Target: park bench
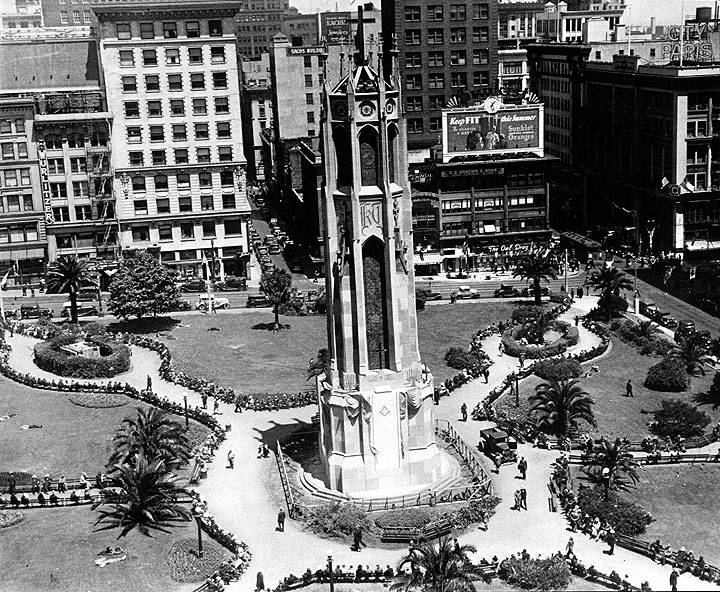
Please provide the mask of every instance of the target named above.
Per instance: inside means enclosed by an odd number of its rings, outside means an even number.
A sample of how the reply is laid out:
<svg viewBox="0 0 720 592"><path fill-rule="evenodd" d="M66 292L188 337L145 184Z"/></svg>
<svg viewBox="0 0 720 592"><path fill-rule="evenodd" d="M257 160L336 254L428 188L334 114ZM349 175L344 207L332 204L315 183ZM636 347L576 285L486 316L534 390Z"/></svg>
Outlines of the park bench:
<svg viewBox="0 0 720 592"><path fill-rule="evenodd" d="M202 464L194 460L194 464L189 480L189 484L197 484L200 478Z"/></svg>
<svg viewBox="0 0 720 592"><path fill-rule="evenodd" d="M426 540L432 540L451 533L452 525L450 518L443 518L438 520L431 522L421 528L405 527L384 527L381 537L381 540L385 542L408 542L422 538Z"/></svg>

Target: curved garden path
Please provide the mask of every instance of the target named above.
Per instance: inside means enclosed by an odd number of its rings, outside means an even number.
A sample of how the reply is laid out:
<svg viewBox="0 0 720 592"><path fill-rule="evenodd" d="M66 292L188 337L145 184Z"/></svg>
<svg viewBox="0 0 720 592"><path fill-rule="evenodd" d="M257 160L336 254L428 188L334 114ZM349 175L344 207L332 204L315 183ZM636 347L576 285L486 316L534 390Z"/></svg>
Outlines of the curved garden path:
<svg viewBox="0 0 720 592"><path fill-rule="evenodd" d="M233 413L231 405L221 404L220 422L231 427L204 479L197 488L220 526L248 544L254 556L250 567L241 580L228 586L228 590L248 592L254 590L257 571L263 571L266 586L274 587L281 578L291 573L299 575L308 567L314 570L324 565L329 553L338 565L394 565L404 549L365 549L360 553L352 552L347 544L333 539L322 539L303 530L300 523L287 519L284 533L275 532L276 516L284 501L274 458L257 458L257 447L263 439L270 445L282 432L293 430L298 422L310 422L315 407L265 412ZM617 547L613 557L603 553L607 546L580 533L569 533L563 513L549 513L547 485L558 451L543 450L521 443L517 453L526 458L529 464L527 481L519 481L514 467L504 466L498 475L492 474L496 493L502 500L486 531L471 527L459 539L478 548L477 558L503 557L526 548L531 555L545 555L565 548L569 535L575 539L575 552L584 563L608 574L614 570L637 586L646 579L654 590L668 589L670 567L655 564L647 558ZM519 365L516 358L498 355L496 335L486 341L486 350L494 361L487 384L481 379L466 384L441 401L436 410L436 417L449 420L467 443L474 443L486 422L458 422L460 405L465 401L470 409ZM186 396L190 406L201 406L199 394L164 380L158 375L159 355L133 346L132 369L112 381L127 382L139 389L145 388L148 374L152 377L154 391L178 403ZM10 337L6 334L7 343L13 348L9 362L17 370L47 377L31 360L31 349L38 340L18 335ZM679 590L717 590L716 586L684 573L679 580ZM583 315L595 304L596 298L584 297L560 317L571 322L576 314ZM522 486L528 490L528 511L511 511L513 491ZM576 348L587 349L599 342L595 335L580 326L580 342ZM229 449L235 453L235 470L227 469L225 460Z"/></svg>

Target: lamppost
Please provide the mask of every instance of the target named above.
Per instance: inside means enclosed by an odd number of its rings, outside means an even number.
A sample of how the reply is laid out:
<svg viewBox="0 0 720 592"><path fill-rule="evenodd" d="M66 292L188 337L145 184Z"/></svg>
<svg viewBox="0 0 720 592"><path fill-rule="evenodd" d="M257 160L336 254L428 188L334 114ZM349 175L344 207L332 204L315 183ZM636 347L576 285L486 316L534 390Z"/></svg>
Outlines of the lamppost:
<svg viewBox="0 0 720 592"><path fill-rule="evenodd" d="M203 556L202 530L201 525L201 520L203 512L199 505L195 505L193 508L193 514L197 524L198 540L198 557L202 558Z"/></svg>
<svg viewBox="0 0 720 592"><path fill-rule="evenodd" d="M184 409L185 425L185 429L188 430L189 428L188 407L187 399L187 395L184 395Z"/></svg>
<svg viewBox="0 0 720 592"><path fill-rule="evenodd" d="M330 592L334 592L333 568L333 561L332 554L328 552L327 563L328 567L329 585Z"/></svg>

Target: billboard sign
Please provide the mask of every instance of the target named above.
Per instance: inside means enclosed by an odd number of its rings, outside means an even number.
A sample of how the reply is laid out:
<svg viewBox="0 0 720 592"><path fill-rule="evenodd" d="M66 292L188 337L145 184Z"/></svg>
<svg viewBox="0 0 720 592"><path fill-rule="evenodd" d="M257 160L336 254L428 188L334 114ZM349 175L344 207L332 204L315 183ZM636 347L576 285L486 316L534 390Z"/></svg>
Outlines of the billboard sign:
<svg viewBox="0 0 720 592"><path fill-rule="evenodd" d="M516 105L503 105L496 99L488 99L481 106L443 111L442 118L443 146L443 158L445 162L456 156L468 156L494 154L531 152L543 156L543 106L535 104L522 106Z"/></svg>
<svg viewBox="0 0 720 592"><path fill-rule="evenodd" d="M287 48L286 52L288 56L295 56L318 55L323 55L326 51L324 46L292 46Z"/></svg>
<svg viewBox="0 0 720 592"><path fill-rule="evenodd" d="M322 23L322 34L328 44L333 45L346 44L350 42L350 13L327 13L321 15Z"/></svg>

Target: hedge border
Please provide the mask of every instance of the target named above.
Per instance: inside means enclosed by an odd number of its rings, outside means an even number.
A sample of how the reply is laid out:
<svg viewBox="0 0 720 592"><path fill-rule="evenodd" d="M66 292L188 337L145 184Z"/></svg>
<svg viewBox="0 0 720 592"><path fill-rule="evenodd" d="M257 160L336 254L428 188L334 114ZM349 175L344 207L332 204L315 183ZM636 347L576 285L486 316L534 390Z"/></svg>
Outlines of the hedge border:
<svg viewBox="0 0 720 592"><path fill-rule="evenodd" d="M35 345L33 361L39 368L55 375L70 378L92 379L99 378L112 378L129 370L131 365L131 352L125 343L103 338L97 335L87 336L85 341L103 348L109 348L112 353L98 358L92 358L80 355L76 356L63 351L61 347L82 341L80 334L61 334Z"/></svg>

